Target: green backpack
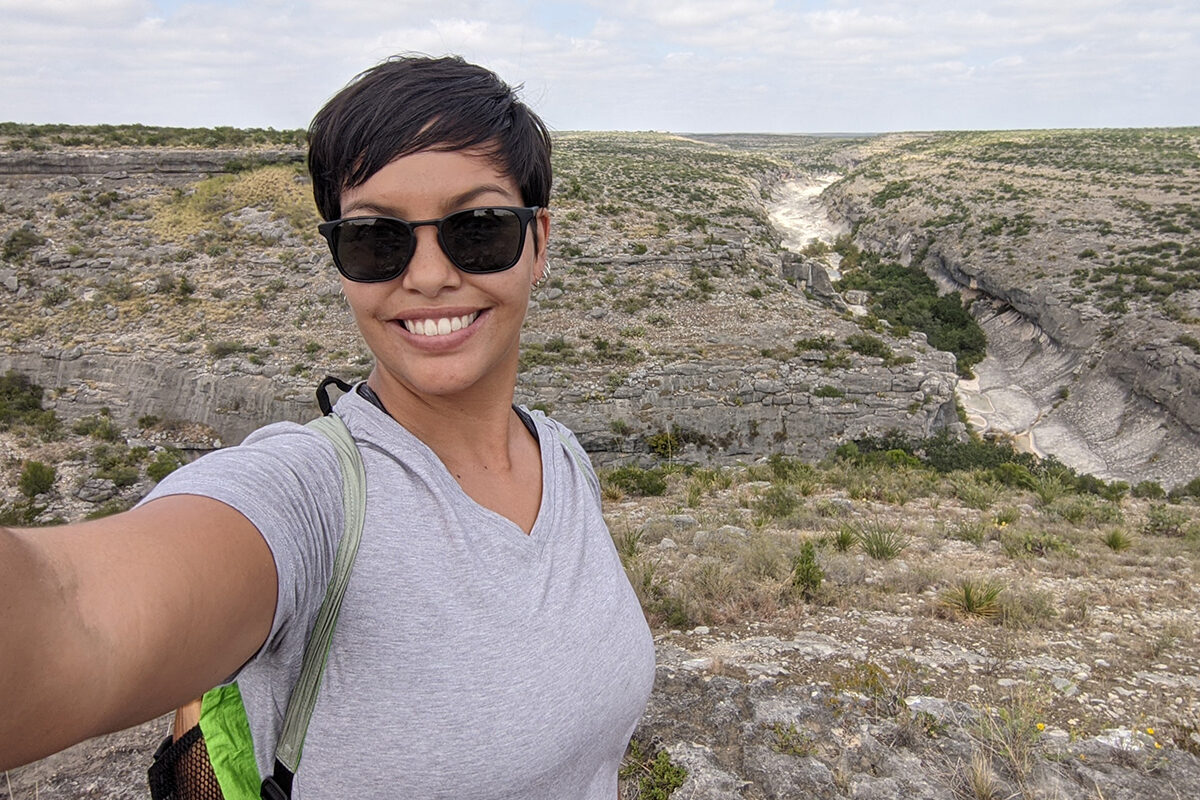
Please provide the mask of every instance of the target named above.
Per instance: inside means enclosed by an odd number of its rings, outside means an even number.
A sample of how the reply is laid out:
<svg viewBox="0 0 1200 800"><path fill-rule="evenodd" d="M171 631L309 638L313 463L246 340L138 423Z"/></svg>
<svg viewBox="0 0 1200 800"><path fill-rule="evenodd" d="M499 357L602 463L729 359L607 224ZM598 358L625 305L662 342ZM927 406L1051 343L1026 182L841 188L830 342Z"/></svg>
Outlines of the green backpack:
<svg viewBox="0 0 1200 800"><path fill-rule="evenodd" d="M322 395L327 384L334 381L327 378L317 392L325 415L307 424L330 439L340 460L343 482L344 531L336 553L332 576L304 653L300 677L292 690L276 752L274 774L260 781L251 733L239 689L235 683L211 689L201 699L200 722L177 739L170 735L157 750L148 774L152 800L286 800L291 797L292 780L300 762L305 735L317 697L333 632L362 532L365 507L365 475L361 457L351 435L341 419L330 412L328 398Z"/></svg>

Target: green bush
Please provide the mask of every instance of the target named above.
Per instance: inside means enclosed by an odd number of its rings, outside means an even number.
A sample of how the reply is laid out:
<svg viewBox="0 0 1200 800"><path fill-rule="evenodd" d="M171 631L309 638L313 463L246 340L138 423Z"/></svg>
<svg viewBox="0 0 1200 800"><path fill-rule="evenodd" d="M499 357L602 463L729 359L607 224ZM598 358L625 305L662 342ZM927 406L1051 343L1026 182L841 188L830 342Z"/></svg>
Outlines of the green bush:
<svg viewBox="0 0 1200 800"><path fill-rule="evenodd" d="M1137 498L1152 499L1162 499L1166 497L1166 492L1161 485L1156 482L1147 480L1140 482L1133 487L1132 491L1132 495Z"/></svg>
<svg viewBox="0 0 1200 800"><path fill-rule="evenodd" d="M806 601L811 599L819 589L825 574L816 561L814 545L809 540L802 545L801 552L793 557L792 568L790 579L791 585Z"/></svg>
<svg viewBox="0 0 1200 800"><path fill-rule="evenodd" d="M865 333L856 333L847 337L845 343L853 351L862 355L880 358L889 363L894 357L892 349L881 338Z"/></svg>
<svg viewBox="0 0 1200 800"><path fill-rule="evenodd" d="M799 507L800 502L796 492L785 484L775 483L770 486L753 504L759 522L785 518L794 512Z"/></svg>
<svg viewBox="0 0 1200 800"><path fill-rule="evenodd" d="M45 507L34 504L32 499L21 498L11 503L0 503L0 526L27 526L34 525L38 516L44 511Z"/></svg>
<svg viewBox="0 0 1200 800"><path fill-rule="evenodd" d="M631 781L636 780L638 789L636 796L642 800L668 800L675 790L682 786L688 775L687 770L671 762L669 753L661 749L654 757L650 757L636 739L630 742L629 751L619 771L620 778Z"/></svg>
<svg viewBox="0 0 1200 800"><path fill-rule="evenodd" d="M1037 486L1037 480L1026 466L1010 462L1005 462L992 468L991 477L996 481L1006 486L1034 490Z"/></svg>
<svg viewBox="0 0 1200 800"><path fill-rule="evenodd" d="M1142 533L1147 535L1179 537L1184 536L1190 518L1184 511L1160 504L1155 504L1148 509L1146 521L1142 528Z"/></svg>
<svg viewBox="0 0 1200 800"><path fill-rule="evenodd" d="M147 476L156 482L160 481L180 466L181 462L178 451L172 449L168 449L159 452L153 461L147 466L146 471Z"/></svg>
<svg viewBox="0 0 1200 800"><path fill-rule="evenodd" d="M3 247L3 258L8 261L15 262L23 261L32 249L44 243L46 239L28 227L21 227L8 236Z"/></svg>
<svg viewBox="0 0 1200 800"><path fill-rule="evenodd" d="M628 494L642 496L660 496L664 494L667 487L662 468L656 468L648 470L633 466L622 466L601 475L602 483L617 487Z"/></svg>
<svg viewBox="0 0 1200 800"><path fill-rule="evenodd" d="M0 377L0 430L7 430L14 426L22 425L36 428L47 438L58 432L60 422L52 410L44 410L42 406L43 388L31 382L29 378L11 370Z"/></svg>
<svg viewBox="0 0 1200 800"><path fill-rule="evenodd" d="M875 254L863 254L849 245L839 245L839 252L843 253L843 277L835 284L839 291L858 289L867 291L870 295L869 308L874 315L903 330L914 329L924 332L931 346L956 354L959 374L970 376L972 367L986 355L986 337L978 323L963 304L958 291L941 295L935 282L916 265L908 267L893 263L885 263ZM858 268L847 265L846 252L855 252Z"/></svg>
<svg viewBox="0 0 1200 800"><path fill-rule="evenodd" d="M38 495L51 491L56 479L56 472L55 468L38 461L30 461L25 464L18 481L18 487L22 494L31 499Z"/></svg>
<svg viewBox="0 0 1200 800"><path fill-rule="evenodd" d="M72 431L81 435L88 435L106 442L116 442L122 438L122 432L107 414L81 418L72 425Z"/></svg>
<svg viewBox="0 0 1200 800"><path fill-rule="evenodd" d="M666 431L646 437L646 442L651 452L661 458L669 460L673 459L678 452L681 444L679 436L673 431Z"/></svg>

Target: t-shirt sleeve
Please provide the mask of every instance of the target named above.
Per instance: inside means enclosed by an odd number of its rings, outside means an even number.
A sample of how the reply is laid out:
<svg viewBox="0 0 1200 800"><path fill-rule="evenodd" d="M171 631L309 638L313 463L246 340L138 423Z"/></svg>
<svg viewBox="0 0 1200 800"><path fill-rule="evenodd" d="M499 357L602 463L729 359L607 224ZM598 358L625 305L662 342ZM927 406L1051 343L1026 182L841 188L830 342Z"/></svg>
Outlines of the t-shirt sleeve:
<svg viewBox="0 0 1200 800"><path fill-rule="evenodd" d="M303 641L320 605L330 575L343 524L342 487L339 462L331 444L322 434L295 423L276 423L252 433L241 445L210 453L168 475L143 499L143 503L171 495L189 494L213 498L241 512L263 536L274 558L278 579L277 603L270 634L256 658L275 650L298 635Z"/></svg>
<svg viewBox="0 0 1200 800"><path fill-rule="evenodd" d="M573 432L565 426L550 418L542 415L542 419L553 432L556 441L563 449L572 468L577 469L582 475L592 493L597 506L601 506L601 488L598 477L590 458Z"/></svg>

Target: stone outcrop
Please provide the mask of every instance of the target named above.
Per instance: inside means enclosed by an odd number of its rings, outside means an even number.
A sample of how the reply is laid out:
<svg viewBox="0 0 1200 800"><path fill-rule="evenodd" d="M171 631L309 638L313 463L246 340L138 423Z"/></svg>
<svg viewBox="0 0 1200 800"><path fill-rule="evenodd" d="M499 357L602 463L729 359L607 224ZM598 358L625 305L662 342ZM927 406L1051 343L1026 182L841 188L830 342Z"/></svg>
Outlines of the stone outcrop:
<svg viewBox="0 0 1200 800"><path fill-rule="evenodd" d="M880 358L860 358L854 366L832 372L822 366L827 354L815 350L783 361L713 361L701 359L680 363L635 367L616 386L585 380L560 370L540 368L525 376L517 400L546 405L576 432L583 444L602 464L664 456L662 444L651 457L651 436L674 433L674 459L720 463L751 459L773 452L814 460L825 456L833 446L862 436L876 436L895 429L913 437L928 437L944 429L961 430L954 406L955 371L953 355L924 347L924 337L917 333L907 344L913 363L887 367Z"/></svg>
<svg viewBox="0 0 1200 800"><path fill-rule="evenodd" d="M22 151L0 153L0 175L46 175L169 174L220 173L256 165L279 163L303 163L303 152L295 149L228 149L216 150L169 148L147 148L141 149Z"/></svg>
<svg viewBox="0 0 1200 800"><path fill-rule="evenodd" d="M126 429L132 429L140 417L151 414L165 420L197 423L213 430L220 441L213 445L234 444L268 421L288 420L302 422L319 415L312 392L293 391L264 376L238 374L222 375L197 369L186 357L173 360L161 355L150 361L136 356L86 352L81 349L28 354L0 353L0 373L13 369L49 391L47 406L68 422L107 409Z"/></svg>
<svg viewBox="0 0 1200 800"><path fill-rule="evenodd" d="M1180 342L1195 322L1196 291L1174 293L1169 304L1154 299L1149 288L1106 295L1125 298L1115 306L1095 289L1104 274L1096 259L1116 259L1174 237L1188 241L1186 233L1161 234L1145 224L1157 207L1123 199L1135 187L1116 183L1110 194L1087 195L1070 171L1010 169L1000 175L975 163L975 171L953 171L943 151L895 159L886 151L826 192L824 198L835 218L855 228L855 241L861 248L919 267L947 289L961 291L989 336L989 357L976 368L987 414L973 419L1026 442L1038 452L1055 455L1070 466L1104 478L1179 484L1200 473L1200 353ZM1023 201L966 206L958 199L971 193L998 193L998 185ZM1018 216L1027 227L1010 234Z"/></svg>

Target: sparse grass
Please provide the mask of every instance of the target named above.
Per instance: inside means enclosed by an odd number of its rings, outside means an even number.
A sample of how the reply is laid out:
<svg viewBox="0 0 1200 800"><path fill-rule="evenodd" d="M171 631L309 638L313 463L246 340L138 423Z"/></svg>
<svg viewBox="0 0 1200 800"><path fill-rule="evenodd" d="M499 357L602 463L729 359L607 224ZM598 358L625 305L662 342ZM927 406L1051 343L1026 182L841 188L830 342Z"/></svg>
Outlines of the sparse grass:
<svg viewBox="0 0 1200 800"><path fill-rule="evenodd" d="M635 738L630 743L619 771L619 777L624 784L625 790L621 794L621 800L668 800L675 791L684 784L688 775L686 769L671 762L669 754L663 749L651 755L649 748Z"/></svg>
<svg viewBox="0 0 1200 800"><path fill-rule="evenodd" d="M998 707L980 713L971 735L983 752L1004 765L1016 784L1024 789L1036 762L1039 742L1044 725L1044 699L1032 690L1020 688L1000 703Z"/></svg>
<svg viewBox="0 0 1200 800"><path fill-rule="evenodd" d="M773 740L771 747L778 753L800 757L808 757L816 754L818 749L814 736L808 731L798 729L795 723L789 723L785 726L782 722L776 722L771 729Z"/></svg>

